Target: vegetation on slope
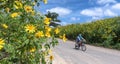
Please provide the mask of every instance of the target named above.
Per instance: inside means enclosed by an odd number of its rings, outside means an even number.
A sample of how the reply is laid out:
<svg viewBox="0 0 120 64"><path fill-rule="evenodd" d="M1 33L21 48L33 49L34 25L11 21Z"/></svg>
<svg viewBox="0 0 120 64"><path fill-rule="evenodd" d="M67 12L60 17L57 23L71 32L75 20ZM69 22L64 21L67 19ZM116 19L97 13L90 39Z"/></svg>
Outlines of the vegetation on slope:
<svg viewBox="0 0 120 64"><path fill-rule="evenodd" d="M73 24L65 26L60 27L63 34L64 33L65 33L68 39L73 40L75 40L77 35L81 33L85 39L86 39L88 44L93 44L100 45L106 47L120 49L120 17L114 17L116 18L111 18L102 20L98 20L90 23L80 24Z"/></svg>

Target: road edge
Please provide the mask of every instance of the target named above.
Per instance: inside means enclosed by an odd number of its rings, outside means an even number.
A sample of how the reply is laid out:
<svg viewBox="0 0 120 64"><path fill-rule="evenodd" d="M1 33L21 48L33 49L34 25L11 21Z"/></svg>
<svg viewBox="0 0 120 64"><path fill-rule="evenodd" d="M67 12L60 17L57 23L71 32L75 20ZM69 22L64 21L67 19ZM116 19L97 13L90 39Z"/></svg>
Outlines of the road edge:
<svg viewBox="0 0 120 64"><path fill-rule="evenodd" d="M53 52L54 56L53 64L69 64L55 52Z"/></svg>

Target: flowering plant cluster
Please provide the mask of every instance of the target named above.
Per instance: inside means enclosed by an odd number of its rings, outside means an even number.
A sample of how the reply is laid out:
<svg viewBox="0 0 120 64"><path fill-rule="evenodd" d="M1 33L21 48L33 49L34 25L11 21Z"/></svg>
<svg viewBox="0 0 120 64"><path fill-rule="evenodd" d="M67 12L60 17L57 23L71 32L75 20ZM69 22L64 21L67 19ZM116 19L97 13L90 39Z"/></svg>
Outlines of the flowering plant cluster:
<svg viewBox="0 0 120 64"><path fill-rule="evenodd" d="M47 4L47 0L0 0L0 63L5 64L40 64L48 64L52 63L53 57L51 49L51 47L53 47L58 44L58 40L55 37L55 35L60 35L60 30L57 28L53 29L49 26L50 22L51 19L46 17L35 11L34 6L38 4L38 3L43 1L46 5ZM64 33L62 37L64 41L66 40L65 35Z"/></svg>

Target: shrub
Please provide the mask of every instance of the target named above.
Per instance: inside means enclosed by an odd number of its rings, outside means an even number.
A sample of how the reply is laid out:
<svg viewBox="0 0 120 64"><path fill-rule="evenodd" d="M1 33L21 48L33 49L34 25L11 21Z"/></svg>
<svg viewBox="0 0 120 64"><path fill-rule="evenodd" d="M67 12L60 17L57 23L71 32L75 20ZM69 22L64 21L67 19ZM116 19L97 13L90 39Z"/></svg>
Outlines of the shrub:
<svg viewBox="0 0 120 64"><path fill-rule="evenodd" d="M34 6L39 6L39 3L42 1L44 1L45 5L47 2L47 0L0 0L0 63L3 64L37 64L41 64L51 63L53 59L53 55L50 53L51 47L54 47L58 42L54 35L58 30L52 31L51 29L53 28L49 27L50 22L50 18L48 18L35 11ZM65 34L63 37L64 41L65 39ZM58 32L57 33L58 35Z"/></svg>

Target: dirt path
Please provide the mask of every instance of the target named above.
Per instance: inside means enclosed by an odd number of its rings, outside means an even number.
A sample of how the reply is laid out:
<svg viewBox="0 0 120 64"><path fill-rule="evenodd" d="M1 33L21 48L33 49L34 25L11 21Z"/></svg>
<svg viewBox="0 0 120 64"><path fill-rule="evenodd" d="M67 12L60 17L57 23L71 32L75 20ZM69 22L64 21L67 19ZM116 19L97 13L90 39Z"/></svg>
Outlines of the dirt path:
<svg viewBox="0 0 120 64"><path fill-rule="evenodd" d="M56 61L58 62L53 64L120 64L120 51L110 49L106 49L104 48L98 47L87 45L87 51L83 52L84 51L74 49L74 42L72 41L68 41L65 43L64 44L62 40L59 40L59 45L54 48L55 55L56 54L58 54L54 57L57 57L55 61Z"/></svg>

